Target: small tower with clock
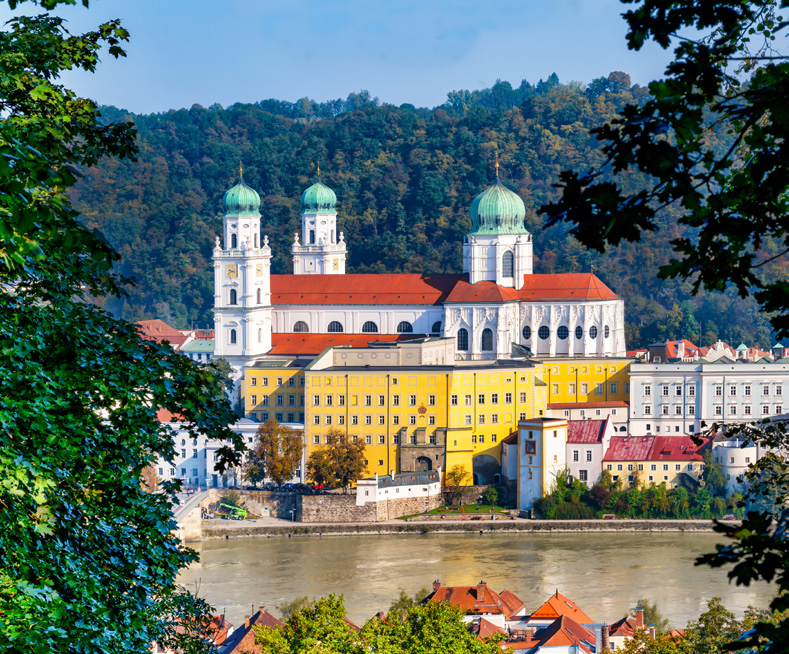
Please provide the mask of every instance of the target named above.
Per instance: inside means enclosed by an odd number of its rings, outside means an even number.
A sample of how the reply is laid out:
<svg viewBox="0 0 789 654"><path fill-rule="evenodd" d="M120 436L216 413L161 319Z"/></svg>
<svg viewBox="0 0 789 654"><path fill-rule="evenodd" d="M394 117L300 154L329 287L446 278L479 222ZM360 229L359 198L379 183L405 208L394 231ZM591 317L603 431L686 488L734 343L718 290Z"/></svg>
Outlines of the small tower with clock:
<svg viewBox="0 0 789 654"><path fill-rule="evenodd" d="M294 274L345 274L346 246L342 232L337 232L336 195L331 189L318 181L302 193L302 226L301 243L296 232L292 249Z"/></svg>
<svg viewBox="0 0 789 654"><path fill-rule="evenodd" d="M225 358L239 376L243 367L253 359L268 352L272 346L270 279L271 250L267 238L260 239L260 198L257 192L241 180L223 196L223 239L217 236L213 254L215 287L214 306L215 334L215 356Z"/></svg>

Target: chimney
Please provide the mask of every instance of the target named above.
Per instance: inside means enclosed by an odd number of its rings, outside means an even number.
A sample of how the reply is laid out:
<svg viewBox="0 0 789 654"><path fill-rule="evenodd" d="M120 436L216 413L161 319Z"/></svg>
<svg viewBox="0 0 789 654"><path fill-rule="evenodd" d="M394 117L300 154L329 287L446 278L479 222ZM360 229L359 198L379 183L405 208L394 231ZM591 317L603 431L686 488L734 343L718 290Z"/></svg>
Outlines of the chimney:
<svg viewBox="0 0 789 654"><path fill-rule="evenodd" d="M250 616L246 615L244 619L244 625L247 630L250 628Z"/></svg>
<svg viewBox="0 0 789 654"><path fill-rule="evenodd" d="M486 583L485 582L481 580L477 586L477 600L479 601L484 599L484 591L486 587Z"/></svg>
<svg viewBox="0 0 789 654"><path fill-rule="evenodd" d="M609 626L607 623L602 626L601 633L601 642L602 640L601 649L603 652L610 651L610 633Z"/></svg>
<svg viewBox="0 0 789 654"><path fill-rule="evenodd" d="M677 355L680 359L684 357L685 353L684 341L681 340L676 342Z"/></svg>
<svg viewBox="0 0 789 654"><path fill-rule="evenodd" d="M651 624L653 625L649 625L648 631L650 638L654 640L656 636L656 634L655 625Z"/></svg>
<svg viewBox="0 0 789 654"><path fill-rule="evenodd" d="M439 580L438 579L434 581L432 587L434 592L441 588L441 584Z"/></svg>
<svg viewBox="0 0 789 654"><path fill-rule="evenodd" d="M644 611L643 607L638 606L636 609L636 623L635 628L644 628Z"/></svg>

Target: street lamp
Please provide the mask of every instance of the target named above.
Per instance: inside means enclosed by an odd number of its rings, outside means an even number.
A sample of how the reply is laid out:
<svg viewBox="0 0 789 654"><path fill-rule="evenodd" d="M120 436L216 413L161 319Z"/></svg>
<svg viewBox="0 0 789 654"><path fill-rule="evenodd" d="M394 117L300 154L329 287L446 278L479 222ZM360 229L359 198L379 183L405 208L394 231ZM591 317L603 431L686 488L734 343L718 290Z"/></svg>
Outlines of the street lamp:
<svg viewBox="0 0 789 654"><path fill-rule="evenodd" d="M291 516L291 520L293 523L294 519L294 514L296 510L295 508L290 510Z"/></svg>

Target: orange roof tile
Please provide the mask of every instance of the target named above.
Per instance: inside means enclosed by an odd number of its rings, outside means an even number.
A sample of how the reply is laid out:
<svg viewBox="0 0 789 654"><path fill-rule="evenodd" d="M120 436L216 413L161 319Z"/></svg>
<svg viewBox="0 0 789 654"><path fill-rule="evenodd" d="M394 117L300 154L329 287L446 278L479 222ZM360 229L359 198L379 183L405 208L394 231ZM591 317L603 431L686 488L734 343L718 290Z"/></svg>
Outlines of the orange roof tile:
<svg viewBox="0 0 789 654"><path fill-rule="evenodd" d="M475 586L464 586L448 587L440 586L427 597L428 601L438 601L450 603L460 607L468 614L503 614L507 616L513 615L523 606L523 602L512 593L505 590L501 595L489 588L484 581Z"/></svg>
<svg viewBox="0 0 789 654"><path fill-rule="evenodd" d="M389 342L404 341L422 337L421 335L409 334L369 334L321 333L317 334L301 333L285 333L283 334L272 334L272 348L268 354L285 355L315 355L319 354L329 347L346 346L361 348L366 347L372 342Z"/></svg>
<svg viewBox="0 0 789 654"><path fill-rule="evenodd" d="M591 654L592 649L595 644L595 637L591 632L576 621L566 615L562 615L551 624L537 634L540 647L549 647L570 646L575 645L588 654Z"/></svg>
<svg viewBox="0 0 789 654"><path fill-rule="evenodd" d="M503 629L482 617L479 620L472 623L471 632L477 635L477 636L481 641L495 634L507 634L507 632Z"/></svg>
<svg viewBox="0 0 789 654"><path fill-rule="evenodd" d="M155 319L151 320L139 321L135 324L140 335L145 340L154 341L158 343L168 342L176 351L190 338L161 320Z"/></svg>
<svg viewBox="0 0 789 654"><path fill-rule="evenodd" d="M261 646L255 642L255 631L254 627L269 628L279 628L284 624L263 608L262 608L249 619L249 626L241 624L226 641L227 647L222 654L259 654L262 650Z"/></svg>
<svg viewBox="0 0 789 654"><path fill-rule="evenodd" d="M487 281L469 284L467 274L439 274L435 275L402 273L398 274L291 275L271 275L271 302L275 305L438 305L448 302L459 303L523 301L577 300L582 301L620 299L592 273L547 274L524 275L524 286L518 290Z"/></svg>
<svg viewBox="0 0 789 654"><path fill-rule="evenodd" d="M429 305L442 304L456 283L467 276L455 274L370 274L306 275L271 275L271 302L275 305L322 305L326 304L341 305Z"/></svg>
<svg viewBox="0 0 789 654"><path fill-rule="evenodd" d="M165 423L176 422L184 422L185 418L181 415L175 414L164 408L157 409L157 419L161 422Z"/></svg>
<svg viewBox="0 0 789 654"><path fill-rule="evenodd" d="M602 443L608 419L606 420L568 420L567 443L574 443L578 444L583 443L587 444Z"/></svg>
<svg viewBox="0 0 789 654"><path fill-rule="evenodd" d="M594 621L586 615L574 602L561 594L557 591L546 602L531 615L531 619L553 619L565 616L570 617L574 620L580 623L591 623Z"/></svg>
<svg viewBox="0 0 789 654"><path fill-rule="evenodd" d="M653 436L615 436L611 438L609 446L603 457L603 461L641 461L646 460L652 447L655 437Z"/></svg>

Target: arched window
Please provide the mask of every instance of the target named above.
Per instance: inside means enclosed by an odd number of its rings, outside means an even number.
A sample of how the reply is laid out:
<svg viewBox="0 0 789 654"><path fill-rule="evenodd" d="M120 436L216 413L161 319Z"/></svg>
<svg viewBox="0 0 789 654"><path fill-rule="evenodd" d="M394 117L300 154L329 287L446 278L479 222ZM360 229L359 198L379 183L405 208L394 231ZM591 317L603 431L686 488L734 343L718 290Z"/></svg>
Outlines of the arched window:
<svg viewBox="0 0 789 654"><path fill-rule="evenodd" d="M550 335L550 331L548 326L544 325L539 328L538 332L538 336L543 340L547 340L548 339Z"/></svg>
<svg viewBox="0 0 789 654"><path fill-rule="evenodd" d="M532 336L532 331L530 326L529 325L525 325L522 330L522 333L524 340L530 340Z"/></svg>
<svg viewBox="0 0 789 654"><path fill-rule="evenodd" d="M257 232L254 236L254 247L257 248L258 248L258 236Z"/></svg>
<svg viewBox="0 0 789 654"><path fill-rule="evenodd" d="M589 330L589 335L592 339L596 338L598 334L598 330L596 326L591 326Z"/></svg>
<svg viewBox="0 0 789 654"><path fill-rule="evenodd" d="M363 324L362 329L362 333L377 333L378 329L377 325L372 321L368 321Z"/></svg>
<svg viewBox="0 0 789 654"><path fill-rule="evenodd" d="M468 351L469 347L468 331L464 328L460 328L457 334L457 347L458 351Z"/></svg>
<svg viewBox="0 0 789 654"><path fill-rule="evenodd" d="M503 277L508 278L514 277L514 254L510 251L506 251L503 255L502 265Z"/></svg>
<svg viewBox="0 0 789 654"><path fill-rule="evenodd" d="M604 336L605 338L609 338L610 334L610 329L608 325L605 325L604 328Z"/></svg>
<svg viewBox="0 0 789 654"><path fill-rule="evenodd" d="M569 328L563 325L558 328L557 333L558 338L562 340L566 340L567 339L569 335Z"/></svg>
<svg viewBox="0 0 789 654"><path fill-rule="evenodd" d="M411 323L406 321L401 321L397 327L397 333L413 333L413 327Z"/></svg>
<svg viewBox="0 0 789 654"><path fill-rule="evenodd" d="M334 244L335 242L335 230L331 230L331 243Z"/></svg>
<svg viewBox="0 0 789 654"><path fill-rule="evenodd" d="M310 246L315 244L315 231L313 230L309 230L309 242Z"/></svg>
<svg viewBox="0 0 789 654"><path fill-rule="evenodd" d="M237 236L235 233L231 235L231 249L236 249L237 247Z"/></svg>
<svg viewBox="0 0 789 654"><path fill-rule="evenodd" d="M482 333L481 344L481 351L493 351L493 331L489 328L485 328Z"/></svg>
<svg viewBox="0 0 789 654"><path fill-rule="evenodd" d="M262 328L259 328L258 331L258 343L261 343L262 341Z"/></svg>
<svg viewBox="0 0 789 654"><path fill-rule="evenodd" d="M236 344L237 340L237 334L235 329L231 329L230 331L230 335L229 340L230 340L230 344Z"/></svg>
<svg viewBox="0 0 789 654"><path fill-rule="evenodd" d="M294 324L293 331L295 333L309 333L309 328L307 324L303 321L298 321ZM342 331L341 325L338 331ZM330 327L329 331L332 331Z"/></svg>
<svg viewBox="0 0 789 654"><path fill-rule="evenodd" d="M580 340L583 336L583 329L581 326L577 326L575 330L575 338Z"/></svg>
<svg viewBox="0 0 789 654"><path fill-rule="evenodd" d="M257 291L257 304L262 304L262 289L258 288Z"/></svg>
<svg viewBox="0 0 789 654"><path fill-rule="evenodd" d="M329 323L327 330L330 333L341 333L344 331L341 323L337 321L333 321Z"/></svg>
<svg viewBox="0 0 789 654"><path fill-rule="evenodd" d="M229 304L232 305L236 305L237 303L237 291L234 289L230 289L229 300Z"/></svg>
<svg viewBox="0 0 789 654"><path fill-rule="evenodd" d="M439 321L432 324L431 333L436 334L440 334L441 330L441 321Z"/></svg>

